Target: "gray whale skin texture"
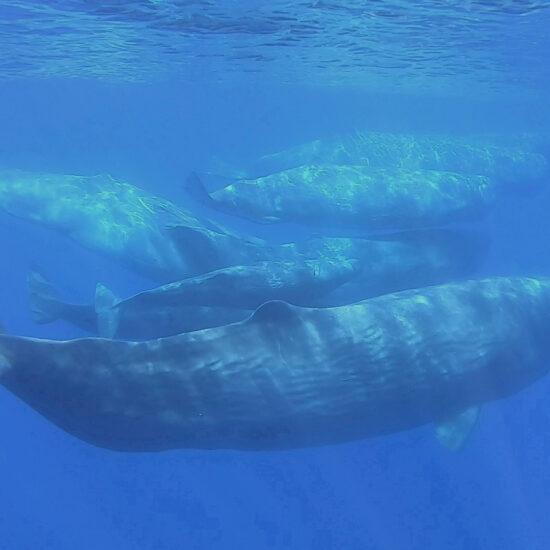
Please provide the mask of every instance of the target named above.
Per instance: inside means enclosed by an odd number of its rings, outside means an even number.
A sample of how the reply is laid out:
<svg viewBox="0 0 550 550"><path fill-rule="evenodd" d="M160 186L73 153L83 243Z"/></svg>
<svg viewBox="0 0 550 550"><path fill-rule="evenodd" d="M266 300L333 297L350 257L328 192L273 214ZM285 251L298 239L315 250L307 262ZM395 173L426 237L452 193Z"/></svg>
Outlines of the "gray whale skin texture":
<svg viewBox="0 0 550 550"><path fill-rule="evenodd" d="M263 303L273 300L280 300L306 307L327 307L344 305L382 294L466 278L475 272L486 250L486 242L475 233L444 230L428 230L389 234L374 239L313 237L306 246L315 252L298 250L305 258L299 262L261 262L251 266L233 266L155 288L121 300L102 284L97 284L94 303L74 304L61 300L52 284L38 271L31 272L28 277L31 311L35 321L41 324L63 319L95 335L112 338L135 340L148 340L222 325L242 320Z"/></svg>
<svg viewBox="0 0 550 550"><path fill-rule="evenodd" d="M243 322L146 342L127 342L90 338L68 341L51 341L5 335L0 336L0 383L70 434L96 445L120 451L157 451L176 448L266 450L333 444L405 430L430 422L436 423L441 441L457 448L452 430L460 442L472 427L479 404L508 396L535 382L547 372L550 347L549 329L550 279L497 278L442 285L381 296L352 305L323 309L294 307L282 302L267 302Z"/></svg>
<svg viewBox="0 0 550 550"><path fill-rule="evenodd" d="M428 170L413 170L401 168L374 168L362 166L316 164L301 166L255 179L236 180L224 187L209 193L197 174L191 174L187 183L187 191L197 200L215 209L255 221L267 223L283 221L316 225L328 223L341 227L354 227L372 229L396 229L426 227L479 218L488 211L496 198L495 186L489 178L483 176Z"/></svg>

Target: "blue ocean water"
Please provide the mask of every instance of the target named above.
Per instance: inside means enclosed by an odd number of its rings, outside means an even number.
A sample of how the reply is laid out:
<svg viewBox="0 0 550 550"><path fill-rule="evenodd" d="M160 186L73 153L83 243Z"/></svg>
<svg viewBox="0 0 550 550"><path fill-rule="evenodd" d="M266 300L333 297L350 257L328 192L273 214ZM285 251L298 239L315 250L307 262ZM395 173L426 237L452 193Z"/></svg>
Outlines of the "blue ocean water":
<svg viewBox="0 0 550 550"><path fill-rule="evenodd" d="M241 230L281 243L309 233L344 234L335 226L305 228L294 225L258 225L196 205L183 190L189 172L208 169L218 159L236 166L304 142L362 131L462 134L536 135L548 157L549 99L550 3L525 0L445 2L376 1L225 2L164 0L90 1L7 1L0 2L0 167L65 174L109 174ZM274 452L176 450L159 453L119 453L94 447L60 430L3 388L0 392L0 482L0 549L68 549L167 550L215 548L300 549L544 549L549 547L550 457L548 397L550 381L547 377L512 398L484 405L479 420L462 452L450 453L438 444L431 425L384 437L325 447ZM0 213L0 250L4 268L0 276L0 320L10 334L68 340L85 334L67 323L35 325L30 314L26 280L32 266L38 265L70 301L87 303L98 280L123 297L154 285L118 262L86 249L50 228ZM470 223L491 241L478 275L550 275L550 186L531 194L500 197L488 216Z"/></svg>

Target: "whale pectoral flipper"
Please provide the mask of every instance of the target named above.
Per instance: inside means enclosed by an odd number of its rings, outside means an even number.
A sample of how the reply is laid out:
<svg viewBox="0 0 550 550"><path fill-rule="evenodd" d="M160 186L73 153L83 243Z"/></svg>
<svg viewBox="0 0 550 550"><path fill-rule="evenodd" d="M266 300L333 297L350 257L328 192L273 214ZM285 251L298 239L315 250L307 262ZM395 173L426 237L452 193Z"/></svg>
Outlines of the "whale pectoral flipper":
<svg viewBox="0 0 550 550"><path fill-rule="evenodd" d="M30 271L27 280L27 286L29 291L30 307L32 316L34 321L39 324L46 324L54 321L58 319L60 315L60 304L57 292L51 283L35 268Z"/></svg>
<svg viewBox="0 0 550 550"><path fill-rule="evenodd" d="M262 259L264 253L269 257L272 253L271 249L261 239L251 236L244 238L231 234L214 231L204 227L176 224L165 224L164 230L170 237L175 246L194 258L194 270L187 276L192 276L228 267L232 265L253 263Z"/></svg>
<svg viewBox="0 0 550 550"><path fill-rule="evenodd" d="M221 261L219 253L213 245L212 240L207 231L197 227L193 227L177 224L167 224L163 227L178 248L182 249L194 256L197 260L196 274L211 271L218 268L218 263ZM218 237L222 238L221 233Z"/></svg>
<svg viewBox="0 0 550 550"><path fill-rule="evenodd" d="M94 307L97 317L97 325L99 337L114 338L118 329L119 319L119 312L116 306L119 300L112 291L99 282L96 286Z"/></svg>
<svg viewBox="0 0 550 550"><path fill-rule="evenodd" d="M443 446L452 451L459 451L464 445L476 422L479 415L479 406L473 406L459 413L447 418L436 425L436 432L438 440Z"/></svg>
<svg viewBox="0 0 550 550"><path fill-rule="evenodd" d="M10 370L11 366L10 362L8 360L5 355L3 355L0 351L0 377L5 373Z"/></svg>

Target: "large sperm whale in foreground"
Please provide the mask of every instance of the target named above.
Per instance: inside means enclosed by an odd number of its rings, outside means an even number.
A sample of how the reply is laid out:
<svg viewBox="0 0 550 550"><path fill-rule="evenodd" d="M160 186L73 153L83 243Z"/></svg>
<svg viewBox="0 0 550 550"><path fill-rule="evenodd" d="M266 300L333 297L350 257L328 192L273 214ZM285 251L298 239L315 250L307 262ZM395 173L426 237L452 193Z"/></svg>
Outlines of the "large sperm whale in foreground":
<svg viewBox="0 0 550 550"><path fill-rule="evenodd" d="M472 426L479 404L514 394L548 372L550 355L550 279L497 278L436 286L381 296L349 306L323 309L298 308L282 302L268 302L243 322L146 342L124 342L90 338L59 342L1 335L0 340L0 382L36 410L73 435L100 446L123 451L156 451L175 448L270 450L337 443L409 429L432 421L437 425L440 439L450 447L457 447Z"/></svg>

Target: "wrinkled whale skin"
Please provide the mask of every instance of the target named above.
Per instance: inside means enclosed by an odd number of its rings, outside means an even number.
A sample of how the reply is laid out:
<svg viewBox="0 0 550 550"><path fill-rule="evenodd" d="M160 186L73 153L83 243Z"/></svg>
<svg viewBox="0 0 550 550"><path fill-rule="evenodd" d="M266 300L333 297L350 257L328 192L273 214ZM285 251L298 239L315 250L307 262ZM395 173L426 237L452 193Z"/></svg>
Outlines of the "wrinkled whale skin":
<svg viewBox="0 0 550 550"><path fill-rule="evenodd" d="M192 174L188 181L188 190L200 201L218 210L243 217L256 222L270 222L285 221L317 225L328 223L343 227L356 227L372 229L396 229L433 226L480 217L490 209L495 197L495 186L488 177L440 171L397 168L373 168L369 166L310 164L274 173L255 179L237 180L218 190L208 193L202 184L198 175Z"/></svg>
<svg viewBox="0 0 550 550"><path fill-rule="evenodd" d="M260 262L252 266L233 266L157 287L120 300L102 284L97 285L94 303L86 305L72 304L61 300L52 284L39 272L32 272L28 278L31 310L35 321L41 324L63 319L95 335L133 340L158 338L239 321L249 316L251 312L267 301L280 300L304 307L330 307L348 304L378 295L472 276L484 255L486 244L479 234L463 231L428 230L390 234L373 239L323 237L310 239L306 246L296 248L304 258L301 262Z"/></svg>
<svg viewBox="0 0 550 550"><path fill-rule="evenodd" d="M278 302L266 303L244 322L147 342L124 342L90 338L59 342L0 335L0 383L61 428L95 445L123 451L155 451L174 448L269 450L339 443L408 429L430 422L437 422L484 402L509 396L536 381L547 372L550 347L549 329L550 279L498 278L436 286L382 296L348 306L326 309L305 309Z"/></svg>
<svg viewBox="0 0 550 550"><path fill-rule="evenodd" d="M548 178L549 166L547 159L540 151L540 138L514 135L483 135L455 136L432 134L405 134L367 131L325 140L317 140L301 144L289 149L261 157L249 172L236 174L240 177L254 178L303 165L321 163L352 165L363 165L371 167L387 167L392 166L410 169L439 170L488 176L499 186L524 193L527 187L538 186Z"/></svg>
<svg viewBox="0 0 550 550"><path fill-rule="evenodd" d="M270 248L265 241L236 233L204 219L199 219L186 210L165 199L150 194L139 188L106 175L89 176L32 172L20 170L0 170L0 211L57 230L84 247L112 258L149 278L164 283L236 264L245 264L273 258L280 250ZM286 253L292 255L292 250L287 246Z"/></svg>

